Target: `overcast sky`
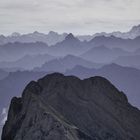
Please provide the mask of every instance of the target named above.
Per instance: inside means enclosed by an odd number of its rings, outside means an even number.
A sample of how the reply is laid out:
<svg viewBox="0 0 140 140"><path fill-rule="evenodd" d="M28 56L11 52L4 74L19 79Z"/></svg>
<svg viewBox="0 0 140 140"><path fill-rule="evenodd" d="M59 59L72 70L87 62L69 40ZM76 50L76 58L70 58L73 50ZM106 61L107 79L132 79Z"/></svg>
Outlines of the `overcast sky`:
<svg viewBox="0 0 140 140"><path fill-rule="evenodd" d="M0 0L0 34L9 34L13 32L17 32L24 33L36 31L42 32L46 33L51 30L59 32L72 32L75 34L92 34L96 32L101 32L103 31L110 32L118 30L122 31L126 31L130 29L134 25L140 24L140 0Z"/></svg>

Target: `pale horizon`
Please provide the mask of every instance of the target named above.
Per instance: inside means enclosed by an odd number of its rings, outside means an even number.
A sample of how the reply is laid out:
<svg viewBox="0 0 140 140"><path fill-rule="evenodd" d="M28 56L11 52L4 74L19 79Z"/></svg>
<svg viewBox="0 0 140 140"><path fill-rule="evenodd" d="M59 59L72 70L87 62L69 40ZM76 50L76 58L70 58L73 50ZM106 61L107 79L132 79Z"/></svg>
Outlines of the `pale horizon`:
<svg viewBox="0 0 140 140"><path fill-rule="evenodd" d="M23 0L25 1L17 0L2 0L0 3L0 14L1 18L0 23L0 34L9 35L14 32L18 32L22 34L29 33L36 31L44 33L48 33L50 31L54 31L60 33L67 32L71 32L76 35L84 35L82 34L90 35L96 33L103 32L107 32L107 33L115 31L127 32L134 26L140 24L140 1L138 0L80 0L73 0L69 1L63 0Z"/></svg>
<svg viewBox="0 0 140 140"><path fill-rule="evenodd" d="M0 35L9 36L10 36L15 33L20 33L18 34L22 35L26 34L24 35L36 32L44 34L49 34L49 32L55 32L59 34L69 33L67 34L71 33L76 36L81 35L81 36L84 35L93 35L97 33L102 33L103 32L107 33L120 32L124 33L128 32L135 26L136 26L140 25L140 24L135 25L129 26L131 27L125 30L120 31L122 30L117 30L107 31L109 32L105 31L95 32L88 34L77 34L79 33L76 34L72 32L66 32L68 31L62 32L61 32L57 31L59 32L52 30L46 32L40 31L35 30L30 32L17 32L19 31L12 32L8 34L9 33L5 34L0 34Z"/></svg>

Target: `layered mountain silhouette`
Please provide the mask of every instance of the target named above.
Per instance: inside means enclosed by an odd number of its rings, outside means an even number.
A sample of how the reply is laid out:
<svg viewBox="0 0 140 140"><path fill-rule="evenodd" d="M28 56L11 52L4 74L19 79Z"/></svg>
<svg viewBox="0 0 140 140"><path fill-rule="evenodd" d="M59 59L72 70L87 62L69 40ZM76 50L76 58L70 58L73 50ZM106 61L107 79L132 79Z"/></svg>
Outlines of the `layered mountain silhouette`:
<svg viewBox="0 0 140 140"><path fill-rule="evenodd" d="M113 36L120 38L127 39L133 39L139 36L140 36L140 25L136 25L138 26L134 26L127 32L122 32L118 31L110 33L103 32L99 33L95 33L94 35L86 35L80 36L79 34L78 38L82 41L87 40L88 41L94 38L95 37L100 36L104 36L108 37Z"/></svg>
<svg viewBox="0 0 140 140"><path fill-rule="evenodd" d="M25 55L42 54L46 53L48 49L48 45L44 43L40 42L32 43L24 43L17 42L13 43L10 43L3 45L0 46L0 61L15 61L25 56Z"/></svg>
<svg viewBox="0 0 140 140"><path fill-rule="evenodd" d="M1 80L8 76L9 73L8 72L3 70L4 69L0 69L0 80Z"/></svg>
<svg viewBox="0 0 140 140"><path fill-rule="evenodd" d="M30 72L27 71L10 73L10 75L4 79L3 78L0 82L0 91L1 95L4 95L5 100L6 98L9 100L5 101L1 96L1 103L6 103L6 104L2 106L7 106L7 104L12 95L13 96L17 96L23 89L23 88L27 83L28 82L33 79L39 78L39 76L43 76L45 73L58 72L62 72L66 74L67 75L73 75L77 76L81 78L87 78L93 76L99 75L105 77L111 81L115 86L126 93L130 102L131 103L136 106L140 108L139 100L140 98L139 93L140 89L139 85L140 81L140 70L134 68L128 67L124 67L114 64L107 65L103 67L100 67L103 65L99 64L95 64L81 59L81 58L70 56L68 56L61 59L56 59L49 62L43 65L43 67L34 69L34 71L30 71ZM77 64L81 64L81 66L79 65ZM5 76L7 76L7 72Z"/></svg>
<svg viewBox="0 0 140 140"><path fill-rule="evenodd" d="M134 39L125 39L117 38L113 36L109 37L102 36L96 37L90 41L88 42L82 42L78 39L72 34L71 33L67 35L63 41L58 43L55 45L48 47L48 45L44 43L40 42L32 43L19 43L21 42L10 43L3 45L0 46L0 61L15 61L19 59L20 59L26 55L31 55L46 54L59 57L69 55L69 54L79 56L85 53L92 52L95 54L97 50L98 51L100 50L98 58L99 57L101 57L100 54L102 55L103 52L101 52L105 49L104 47L106 47L106 50L112 48L114 49L112 50L105 51L106 55L105 57L112 58L112 57L114 53L114 57L115 57L121 54L122 55L126 55L127 53L130 55L127 51L136 51L139 49L140 49L139 45L140 43L140 37L138 37ZM98 49L102 46L105 46L103 47L104 49L102 50Z"/></svg>
<svg viewBox="0 0 140 140"><path fill-rule="evenodd" d="M6 37L6 36L1 35L0 38L0 43L1 45L9 43L19 42L24 43L39 42L43 42L49 45L53 45L64 40L67 35L67 33L59 34L56 32L50 31L48 34L40 33L36 31L35 32L27 34L24 34L22 35L18 33L14 33L11 35Z"/></svg>
<svg viewBox="0 0 140 140"><path fill-rule="evenodd" d="M38 67L51 60L55 59L55 57L47 54L38 54L34 55L26 55L23 57L15 61L0 62L0 68L7 69L17 68L18 70L18 68L21 69L30 70L36 67Z"/></svg>
<svg viewBox="0 0 140 140"><path fill-rule="evenodd" d="M118 64L124 66L134 67L140 69L140 60L139 62L140 58L140 53L139 55L135 54L137 55L125 56L123 56L119 57L115 60L113 62Z"/></svg>
<svg viewBox="0 0 140 140"><path fill-rule="evenodd" d="M97 57L95 60L101 58L102 58L102 54L107 59L111 58L110 59L110 61L112 61L112 57L115 58L119 55L127 55L125 54L132 55L127 51L136 51L139 49L140 49L139 45L140 43L140 37L138 37L134 39L124 39L118 38L113 36L109 37L102 36L96 37L90 41L88 42L82 42L78 39L72 34L71 33L67 35L63 41L56 44L57 45L49 46L48 48L48 45L44 43L40 42L32 43L19 43L21 42L10 43L3 45L0 46L0 61L15 61L19 59L20 59L26 55L31 55L46 54L51 55L57 57L69 55L69 54L79 56L86 55L91 58L90 59L90 61L92 57L89 56L93 55L93 60L96 56ZM103 49L99 49L103 47L100 46L104 46ZM109 50L109 49L113 49L114 50ZM105 51L105 52L102 51L106 50ZM93 54L90 53L93 52ZM92 61L95 62L94 60ZM108 48L108 52L107 50ZM89 55L88 54L89 51ZM97 55L96 53L97 51Z"/></svg>
<svg viewBox="0 0 140 140"><path fill-rule="evenodd" d="M56 56L64 56L70 54L75 55L79 55L86 51L86 49L87 51L89 47L88 44L87 44L84 42L82 42L71 33L67 35L65 39L61 42L60 42L55 45L50 47L49 49L49 53Z"/></svg>
<svg viewBox="0 0 140 140"><path fill-rule="evenodd" d="M49 45L54 45L59 42L63 41L68 34L69 33L64 33L60 34L56 32L52 31L51 30L48 34L42 33L35 31L35 32L27 34L20 34L15 32L8 36L0 35L0 43L1 45L9 43L20 42L22 43L41 42L47 43ZM140 25L136 25L138 26L134 26L127 32L122 32L118 31L110 33L102 32L100 33L96 33L92 35L78 35L76 36L79 40L84 41L89 41L94 38L100 36L104 36L108 37L113 36L124 39L133 39L139 36L140 36Z"/></svg>
<svg viewBox="0 0 140 140"><path fill-rule="evenodd" d="M108 79L120 90L125 92L127 96L130 103L139 108L140 108L140 101L139 103L140 97L140 93L139 95L140 87L139 85L140 81L140 70L134 68L128 67L123 67L116 64L108 64L110 65L106 65L101 68L97 69L93 69L86 68L82 66L76 66L76 67L72 69L67 71L65 74L68 75L73 75L77 76L81 78L87 78L89 77L99 75L97 76L102 76Z"/></svg>
<svg viewBox="0 0 140 140"><path fill-rule="evenodd" d="M43 78L37 81L38 82L33 81L28 84L25 89L23 93L21 98L14 97L11 102L8 115L8 119L5 124L3 130L2 136L2 140L40 140L44 139L61 140L127 140L140 140L140 111L129 104L127 99L125 95L114 87L109 81L104 78L100 77L92 77L87 79L81 80L79 78L72 76L67 77L63 75L58 73L54 73Z"/></svg>
<svg viewBox="0 0 140 140"><path fill-rule="evenodd" d="M67 55L67 56L61 58L57 58L52 60L48 62L47 62L40 67L34 69L34 71L38 71L51 72L49 71L54 72L62 72L64 73L67 69L71 69L77 65L79 65L89 68L98 68L102 66L104 64L98 63L94 63L90 61L86 60L76 56L71 55Z"/></svg>
<svg viewBox="0 0 140 140"><path fill-rule="evenodd" d="M109 63L113 61L113 60L118 58L120 56L124 56L129 55L132 53L123 50L119 48L112 48L112 49L105 47L107 46L101 45L103 46L94 47L90 49L86 52L81 55L81 57L87 60L96 62L97 63Z"/></svg>
<svg viewBox="0 0 140 140"><path fill-rule="evenodd" d="M139 110L131 106L129 102L136 107L140 108L140 97L139 93L140 89L139 82L140 84L140 25L134 27L129 31L124 33L120 32L106 33L99 33L92 35L79 35L75 36L71 33L65 33L61 34L51 31L47 34L43 33L35 32L23 35L16 32L9 36L0 35L0 118L0 131L6 118L7 112L6 110L12 97L16 96L18 97L13 98L9 109L8 118L3 130L2 140L56 140L119 140L139 140L140 138L139 131L140 133L139 123L140 121ZM29 81L36 80L43 76L46 76L34 83L34 81L29 84ZM18 98L21 94L24 88L28 83L28 85L25 89L21 98ZM55 73L47 76L44 75L54 72L59 72L64 74ZM126 97L124 93L128 96L128 102ZM115 89L114 84L119 90Z"/></svg>
<svg viewBox="0 0 140 140"><path fill-rule="evenodd" d="M96 37L92 39L92 40L88 42L90 44L88 45L95 46L99 46L103 45L110 48L119 48L123 49L127 51L134 51L138 49L139 48L140 40L140 36L137 37L133 39L124 39L113 36L108 37L104 36L98 36L100 37Z"/></svg>

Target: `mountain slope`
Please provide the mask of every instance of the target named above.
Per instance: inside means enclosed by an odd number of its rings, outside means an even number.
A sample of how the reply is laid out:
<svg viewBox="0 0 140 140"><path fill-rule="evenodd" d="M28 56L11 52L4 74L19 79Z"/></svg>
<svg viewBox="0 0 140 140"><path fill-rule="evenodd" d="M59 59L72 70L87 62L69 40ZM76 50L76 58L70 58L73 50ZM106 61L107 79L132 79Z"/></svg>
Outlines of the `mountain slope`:
<svg viewBox="0 0 140 140"><path fill-rule="evenodd" d="M116 64L108 64L110 65L106 65L101 68L97 69L89 69L84 67L78 66L72 69L67 71L65 74L68 75L73 75L77 76L81 78L85 78L93 76L102 76L108 79L120 90L125 92L128 98L129 102L139 108L140 108L140 85L139 87L140 79L140 70L138 69L133 68L129 67L123 67Z"/></svg>
<svg viewBox="0 0 140 140"><path fill-rule="evenodd" d="M2 135L2 140L40 140L44 139L61 140L127 140L140 140L140 134L139 132L140 128L140 111L129 104L126 97L123 93L118 91L109 81L101 77L93 77L88 79L82 80L75 77L66 77L61 74L56 73L47 76L41 79L37 82L31 81L27 86L22 94L22 98L18 98L14 97L11 102L7 121L4 127Z"/></svg>

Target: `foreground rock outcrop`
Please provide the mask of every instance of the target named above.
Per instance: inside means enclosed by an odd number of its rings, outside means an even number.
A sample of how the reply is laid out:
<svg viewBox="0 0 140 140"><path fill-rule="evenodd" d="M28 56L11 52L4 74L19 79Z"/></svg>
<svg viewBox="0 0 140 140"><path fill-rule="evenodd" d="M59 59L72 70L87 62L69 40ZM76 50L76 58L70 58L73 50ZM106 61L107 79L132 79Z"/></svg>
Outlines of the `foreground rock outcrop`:
<svg viewBox="0 0 140 140"><path fill-rule="evenodd" d="M94 77L87 79L81 80L75 77L71 76L65 76L58 73L54 73L43 78L37 81L38 82L33 81L28 84L23 93L21 98L13 98L9 109L8 118L4 126L2 136L2 140L140 140L140 111L129 104L126 97L123 93L118 91L109 81L101 77Z"/></svg>

